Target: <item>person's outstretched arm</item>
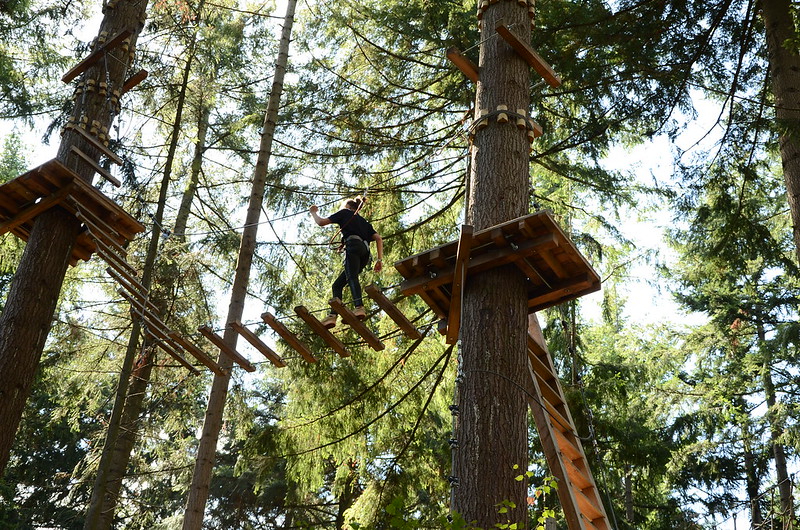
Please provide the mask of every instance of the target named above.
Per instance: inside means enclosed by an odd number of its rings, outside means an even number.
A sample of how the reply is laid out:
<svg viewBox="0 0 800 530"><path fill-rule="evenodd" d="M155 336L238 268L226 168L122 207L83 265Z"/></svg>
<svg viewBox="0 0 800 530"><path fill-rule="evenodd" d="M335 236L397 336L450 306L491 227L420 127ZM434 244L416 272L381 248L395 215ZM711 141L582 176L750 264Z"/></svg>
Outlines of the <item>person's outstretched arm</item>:
<svg viewBox="0 0 800 530"><path fill-rule="evenodd" d="M325 226L331 224L331 220L328 218L323 218L318 215L318 208L316 205L312 205L309 209L309 211L316 224L319 226Z"/></svg>
<svg viewBox="0 0 800 530"><path fill-rule="evenodd" d="M383 251L383 242L381 237L378 233L374 233L372 240L376 242L377 254L377 259L374 266L374 271L379 273L382 269Z"/></svg>

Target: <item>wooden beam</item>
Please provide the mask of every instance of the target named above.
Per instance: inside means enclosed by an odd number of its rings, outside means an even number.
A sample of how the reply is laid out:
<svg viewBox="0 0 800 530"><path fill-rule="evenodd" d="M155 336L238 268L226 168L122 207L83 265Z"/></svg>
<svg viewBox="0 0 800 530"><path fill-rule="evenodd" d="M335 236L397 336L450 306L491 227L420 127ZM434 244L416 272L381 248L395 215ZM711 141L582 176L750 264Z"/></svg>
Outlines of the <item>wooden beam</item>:
<svg viewBox="0 0 800 530"><path fill-rule="evenodd" d="M125 239L102 220L93 215L91 220L80 210L76 210L75 215L86 227L90 237L96 240L101 240L115 251L123 254L127 254L120 241Z"/></svg>
<svg viewBox="0 0 800 530"><path fill-rule="evenodd" d="M457 341L460 327L461 311L464 285L466 278L467 265L469 261L473 240L474 228L470 225L462 225L454 267L453 280L451 292L450 305L448 317L447 332L445 342L448 344L453 344Z"/></svg>
<svg viewBox="0 0 800 530"><path fill-rule="evenodd" d="M21 225L63 201L68 194L75 188L75 184L71 183L51 195L40 200L27 208L20 211L13 217L1 223L0 224L0 234L11 231Z"/></svg>
<svg viewBox="0 0 800 530"><path fill-rule="evenodd" d="M218 376L223 377L229 376L227 372L215 362L205 352L188 340L176 332L170 331L168 334L169 338L196 358Z"/></svg>
<svg viewBox="0 0 800 530"><path fill-rule="evenodd" d="M472 61L462 54L458 48L454 47L447 50L447 58L468 78L473 82L477 84L479 77L478 68Z"/></svg>
<svg viewBox="0 0 800 530"><path fill-rule="evenodd" d="M120 92L121 95L126 93L136 86L142 81L147 78L149 74L147 70L141 69L130 77L124 82Z"/></svg>
<svg viewBox="0 0 800 530"><path fill-rule="evenodd" d="M62 82L68 83L80 74L99 61L103 55L121 43L127 38L131 36L133 32L129 29L125 29L103 44L99 46L83 60L62 76Z"/></svg>
<svg viewBox="0 0 800 530"><path fill-rule="evenodd" d="M256 370L254 366L234 348L227 344L224 339L214 332L211 327L205 325L198 328L198 331L211 341L215 345L225 354L242 367L246 372L253 372Z"/></svg>
<svg viewBox="0 0 800 530"><path fill-rule="evenodd" d="M79 126L72 125L68 129L78 133L88 141L104 155L117 165L123 165L123 160L100 141L97 137L93 136Z"/></svg>
<svg viewBox="0 0 800 530"><path fill-rule="evenodd" d="M560 86L562 82L559 76L553 70L547 62L543 60L533 48L527 43L519 39L505 24L503 20L499 20L495 28L498 34L541 76L542 76L551 87L556 88Z"/></svg>
<svg viewBox="0 0 800 530"><path fill-rule="evenodd" d="M347 324L363 338L370 347L377 351L385 350L385 346L375 334L360 320L343 304L339 298L334 298L329 301L329 305L338 313Z"/></svg>
<svg viewBox="0 0 800 530"><path fill-rule="evenodd" d="M516 260L532 255L541 249L556 246L557 242L554 234L548 233L537 238L523 241L516 248L506 247L489 251L471 259L467 269L467 275L475 274L480 272L511 263ZM408 279L402 282L401 291L404 295L419 294L439 286L449 284L453 281L454 270L440 272L434 279L423 276Z"/></svg>
<svg viewBox="0 0 800 530"><path fill-rule="evenodd" d="M134 278L126 276L126 272L118 271L110 267L105 270L111 277L131 294L136 296L148 309L154 313L157 313L158 309L148 298L149 293L147 289Z"/></svg>
<svg viewBox="0 0 800 530"><path fill-rule="evenodd" d="M183 366L189 370L192 374L196 375L200 373L195 366L190 363L174 348L170 342L160 339L151 333L151 334L155 340L155 344L176 360Z"/></svg>
<svg viewBox="0 0 800 530"><path fill-rule="evenodd" d="M239 321L233 321L228 324L243 337L254 347L259 351L271 362L277 367L287 367L286 363L282 360L278 354L267 345L254 333L247 328Z"/></svg>
<svg viewBox="0 0 800 530"><path fill-rule="evenodd" d="M348 357L351 355L342 342L336 337L304 306L301 305L294 308L296 314L308 324L316 334L320 336L328 345L342 357Z"/></svg>
<svg viewBox="0 0 800 530"><path fill-rule="evenodd" d="M70 152L76 155L85 162L97 173L111 183L116 187L121 187L121 182L110 174L108 171L103 168L93 159L87 154L81 150L76 146L72 145L70 149Z"/></svg>
<svg viewBox="0 0 800 530"><path fill-rule="evenodd" d="M266 312L261 315L262 320L266 323L307 361L311 363L316 363L317 359L313 355L309 348L302 342L284 325L273 315L268 312Z"/></svg>
<svg viewBox="0 0 800 530"><path fill-rule="evenodd" d="M421 338L422 334L419 331L407 317L387 298L375 284L370 284L364 290L370 297L398 326L408 337L414 340Z"/></svg>

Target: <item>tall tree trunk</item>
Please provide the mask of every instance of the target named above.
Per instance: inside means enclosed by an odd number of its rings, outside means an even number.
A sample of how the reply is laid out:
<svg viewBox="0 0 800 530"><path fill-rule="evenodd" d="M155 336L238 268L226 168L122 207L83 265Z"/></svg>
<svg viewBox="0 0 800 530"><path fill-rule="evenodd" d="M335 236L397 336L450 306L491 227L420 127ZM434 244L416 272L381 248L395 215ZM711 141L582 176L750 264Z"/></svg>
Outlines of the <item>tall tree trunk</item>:
<svg viewBox="0 0 800 530"><path fill-rule="evenodd" d="M267 171L287 65L290 40L297 0L288 0L282 31L272 88L264 121L249 203L239 251L226 322L241 320L245 302L253 257L255 250L258 225L266 187ZM219 354L218 363L229 374L225 376L215 375L210 395L187 504L183 525L184 530L200 530L208 497L219 435L222 425L224 408L228 390L232 361L227 355ZM236 347L238 334L227 325L222 339L230 346Z"/></svg>
<svg viewBox="0 0 800 530"><path fill-rule="evenodd" d="M780 440L784 430L783 426L777 412L777 401L771 368L772 357L770 345L766 344L766 334L763 324L759 323L757 327L757 333L763 356L762 377L767 409L767 415L770 431L770 443L776 470L776 476L780 498L780 513L779 518L785 525L794 518L792 496L792 486L789 476L785 449Z"/></svg>
<svg viewBox="0 0 800 530"><path fill-rule="evenodd" d="M751 526L759 525L763 523L763 515L760 508L759 499L760 481L757 469L757 457L753 452L752 447L753 435L751 426L751 422L748 417L741 425L743 445L745 480L746 490L750 506L751 520ZM736 403L738 410L743 414L748 414L748 408L743 398L738 396Z"/></svg>
<svg viewBox="0 0 800 530"><path fill-rule="evenodd" d="M633 493L632 478L633 468L631 464L626 463L624 466L624 483L625 497L624 495L625 502L626 518L627 522L632 523L634 522L635 513L634 510Z"/></svg>
<svg viewBox="0 0 800 530"><path fill-rule="evenodd" d="M185 241L185 233L191 211L191 206L195 196L198 185L204 155L206 147L206 141L210 118L211 108L200 101L198 110L197 139L191 164L189 179L186 185L176 217L173 234L181 242Z"/></svg>
<svg viewBox="0 0 800 530"><path fill-rule="evenodd" d="M765 26L769 63L776 108L776 116L781 130L780 149L789 205L791 213L797 258L800 263L800 55L787 47L787 41L796 37L795 29L796 23L790 0L762 0L761 5Z"/></svg>
<svg viewBox="0 0 800 530"><path fill-rule="evenodd" d="M134 360L139 347L141 328L139 320L134 318L132 329L120 374L115 402L112 412L84 526L86 530L106 529L111 527L118 496L136 436L136 431L143 404L143 394L149 382L150 368L138 379L135 391L129 393L130 379ZM141 283L148 291L152 285L172 170L179 141L183 112L194 55L194 39L190 45L179 91L171 136L160 187L157 208L153 218L153 228L143 269ZM123 418L129 418L129 427L133 432L120 433ZM162 313L167 303L153 299L154 304Z"/></svg>
<svg viewBox="0 0 800 530"><path fill-rule="evenodd" d="M55 206L37 217L11 287L4 312L0 317L0 476L5 471L11 447L50 328L71 252L80 228L78 220L65 210ZM99 30L110 37L126 29L132 30L130 49L134 48L145 19L146 0L121 0L115 7L107 9ZM118 46L108 52L111 57L94 65L83 74L83 78L110 83L108 90L121 87L125 80L129 62L128 50ZM95 147L74 131L66 130L59 147L57 158L87 182L92 182L94 171L69 153L72 146L78 147L97 161L101 154ZM117 111L97 92L86 92L84 97L78 98L72 116L77 124L84 117L91 123L96 120L103 127L109 129Z"/></svg>
<svg viewBox="0 0 800 530"><path fill-rule="evenodd" d="M459 386L457 439L458 445L453 452L453 474L455 478L452 509L481 528L494 528L496 523L517 523L519 528L527 528L527 480L515 480L527 469L527 406L524 391L527 372L526 342L528 310L524 276L513 266L503 266L470 278L465 284L461 330L462 381ZM476 132L472 152L470 195L467 223L480 230L523 215L528 212L529 144L525 132L492 119L485 129ZM529 109L529 73L527 64L495 32L496 23L502 18L523 41L530 42L530 27L527 9L516 2L491 3L483 16L475 113L476 119L481 109L495 110L499 104L510 109ZM507 513L498 513L503 502L509 508Z"/></svg>

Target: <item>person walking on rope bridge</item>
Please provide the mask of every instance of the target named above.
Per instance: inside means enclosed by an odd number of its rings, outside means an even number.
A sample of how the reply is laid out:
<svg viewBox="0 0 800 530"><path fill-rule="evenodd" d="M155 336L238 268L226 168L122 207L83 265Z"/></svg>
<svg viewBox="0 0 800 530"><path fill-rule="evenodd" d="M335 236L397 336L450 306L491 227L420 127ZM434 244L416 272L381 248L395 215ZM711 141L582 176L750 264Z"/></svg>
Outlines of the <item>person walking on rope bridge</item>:
<svg viewBox="0 0 800 530"><path fill-rule="evenodd" d="M366 201L360 197L356 197L345 201L341 209L328 217L324 218L320 216L316 205L311 206L309 210L311 215L318 226L326 226L330 224L337 224L342 234L344 250L344 269L335 280L332 285L333 297L341 300L345 285L349 285L353 300L355 316L362 320L366 319L366 314L363 303L361 286L359 280L359 275L366 267L370 260L370 252L369 245L371 241L376 241L377 259L374 266L374 271L379 273L382 269L383 249L383 242L381 237L375 230L371 224L358 213ZM331 311L321 323L327 328L333 328L336 324L338 315Z"/></svg>

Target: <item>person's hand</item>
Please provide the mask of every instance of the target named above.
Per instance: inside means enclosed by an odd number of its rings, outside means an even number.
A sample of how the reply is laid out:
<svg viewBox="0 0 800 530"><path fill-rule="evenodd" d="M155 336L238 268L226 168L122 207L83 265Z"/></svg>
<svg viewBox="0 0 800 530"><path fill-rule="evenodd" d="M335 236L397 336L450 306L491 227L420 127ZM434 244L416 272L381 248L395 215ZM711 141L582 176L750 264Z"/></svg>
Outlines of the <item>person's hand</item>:
<svg viewBox="0 0 800 530"><path fill-rule="evenodd" d="M374 271L376 272L380 272L382 269L382 259L377 259L374 266Z"/></svg>
<svg viewBox="0 0 800 530"><path fill-rule="evenodd" d="M316 205L312 205L309 209L309 211L312 215L313 214L318 212L318 208Z"/></svg>

